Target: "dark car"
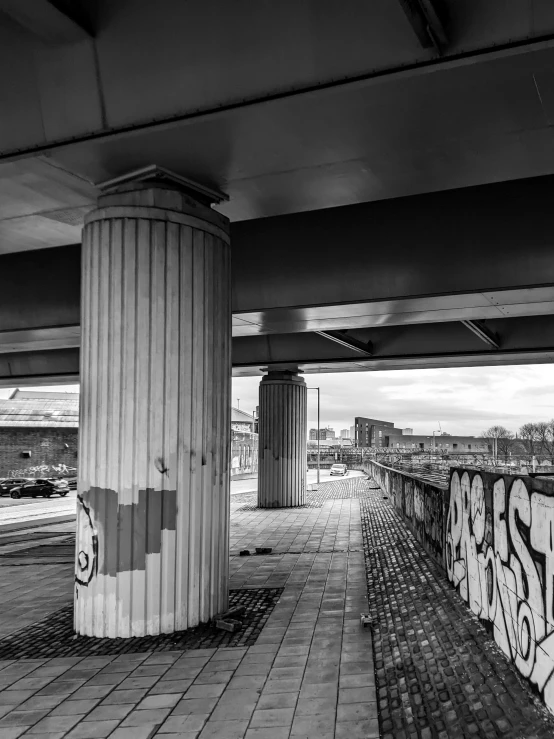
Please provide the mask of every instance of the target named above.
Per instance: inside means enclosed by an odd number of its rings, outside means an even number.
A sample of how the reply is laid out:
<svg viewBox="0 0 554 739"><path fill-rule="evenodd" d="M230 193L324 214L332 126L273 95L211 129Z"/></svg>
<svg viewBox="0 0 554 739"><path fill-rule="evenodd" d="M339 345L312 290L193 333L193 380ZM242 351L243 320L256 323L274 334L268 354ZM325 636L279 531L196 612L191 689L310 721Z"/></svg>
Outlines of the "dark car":
<svg viewBox="0 0 554 739"><path fill-rule="evenodd" d="M4 496L9 494L14 488L22 485L28 482L30 478L8 478L0 481L0 496Z"/></svg>
<svg viewBox="0 0 554 739"><path fill-rule="evenodd" d="M63 497L67 495L69 491L69 487L67 481L63 480L45 479L36 479L26 482L25 484L15 487L11 491L10 496L15 499L23 497L50 497L53 495L59 495Z"/></svg>

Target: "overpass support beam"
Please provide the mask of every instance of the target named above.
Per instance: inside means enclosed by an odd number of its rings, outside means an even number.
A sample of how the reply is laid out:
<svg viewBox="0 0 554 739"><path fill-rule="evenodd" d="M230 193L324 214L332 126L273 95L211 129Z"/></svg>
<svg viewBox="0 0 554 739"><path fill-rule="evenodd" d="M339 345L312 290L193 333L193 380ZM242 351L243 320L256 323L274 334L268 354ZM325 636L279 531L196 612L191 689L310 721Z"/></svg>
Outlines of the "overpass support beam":
<svg viewBox="0 0 554 739"><path fill-rule="evenodd" d="M227 608L228 599L228 556L231 341L230 256L227 221L208 206L204 194L197 198L177 182L153 176L149 180L114 182L86 220L83 237L80 456L76 560L75 623L76 633L100 637L128 637L168 633L193 627Z"/></svg>
<svg viewBox="0 0 554 739"><path fill-rule="evenodd" d="M307 389L304 380L295 371L285 370L283 371L270 371L260 382L258 493L259 505L266 508L295 506L305 504L307 462L306 448L307 426Z"/></svg>

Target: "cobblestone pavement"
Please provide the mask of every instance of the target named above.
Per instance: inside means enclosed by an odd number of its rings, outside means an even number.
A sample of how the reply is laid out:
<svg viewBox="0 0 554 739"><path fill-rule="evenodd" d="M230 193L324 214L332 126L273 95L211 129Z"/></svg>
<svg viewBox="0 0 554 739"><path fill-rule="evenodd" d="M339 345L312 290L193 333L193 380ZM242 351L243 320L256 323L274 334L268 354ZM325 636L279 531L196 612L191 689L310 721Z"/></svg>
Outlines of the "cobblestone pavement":
<svg viewBox="0 0 554 739"><path fill-rule="evenodd" d="M476 738L533 739L554 737L554 719L541 704L535 704L533 694L520 681L516 673L480 623L450 586L443 571L426 553L377 487L362 503L362 520L367 571L370 613L373 619L374 651L382 739L449 739Z"/></svg>
<svg viewBox="0 0 554 739"><path fill-rule="evenodd" d="M236 511L231 514L234 548L275 544L272 555L231 556L231 587L240 589L285 588L253 646L42 659L12 659L0 661L0 739L102 739L151 739L155 737L194 739L368 739L379 737L374 679L371 632L360 628L359 613L368 609L360 514L361 480L354 485L350 480L333 483L337 500L320 492L316 507L276 511ZM71 603L72 571L67 565L52 565L37 553L32 566L14 566L15 559L0 556L0 585L13 584L11 601L18 610L11 622L32 605L32 597L57 589L56 605L46 599L32 617L34 621ZM6 552L29 546L12 538L5 545ZM21 561L29 555L20 551Z"/></svg>

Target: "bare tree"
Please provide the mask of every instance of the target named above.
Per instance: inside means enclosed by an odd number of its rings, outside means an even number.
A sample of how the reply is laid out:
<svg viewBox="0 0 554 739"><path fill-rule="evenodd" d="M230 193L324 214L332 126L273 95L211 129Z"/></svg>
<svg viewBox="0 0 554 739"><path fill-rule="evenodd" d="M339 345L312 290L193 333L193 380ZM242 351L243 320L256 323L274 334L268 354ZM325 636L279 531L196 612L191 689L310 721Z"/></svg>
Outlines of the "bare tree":
<svg viewBox="0 0 554 739"><path fill-rule="evenodd" d="M554 420L549 422L539 422L535 424L537 431L540 453L552 457L554 454Z"/></svg>
<svg viewBox="0 0 554 739"><path fill-rule="evenodd" d="M496 438L497 452L501 455L507 455L511 448L514 438L514 434L503 426L497 425L491 427L480 436L486 439L492 447Z"/></svg>
<svg viewBox="0 0 554 739"><path fill-rule="evenodd" d="M525 443L526 450L529 454L534 455L538 453L541 447L541 437L537 423L530 422L523 425L519 430L519 436Z"/></svg>

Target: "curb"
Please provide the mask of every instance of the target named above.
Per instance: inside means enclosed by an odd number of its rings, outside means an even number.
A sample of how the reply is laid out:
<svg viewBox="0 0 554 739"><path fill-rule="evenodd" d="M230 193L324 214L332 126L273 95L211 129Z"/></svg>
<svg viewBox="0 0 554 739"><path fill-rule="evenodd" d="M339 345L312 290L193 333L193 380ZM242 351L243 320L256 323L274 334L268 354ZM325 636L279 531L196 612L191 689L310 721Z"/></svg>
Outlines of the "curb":
<svg viewBox="0 0 554 739"><path fill-rule="evenodd" d="M76 521L76 514L72 514L62 514L55 516L45 517L33 519L28 519L11 523L3 524L0 523L0 534L23 529L28 529L56 523Z"/></svg>

